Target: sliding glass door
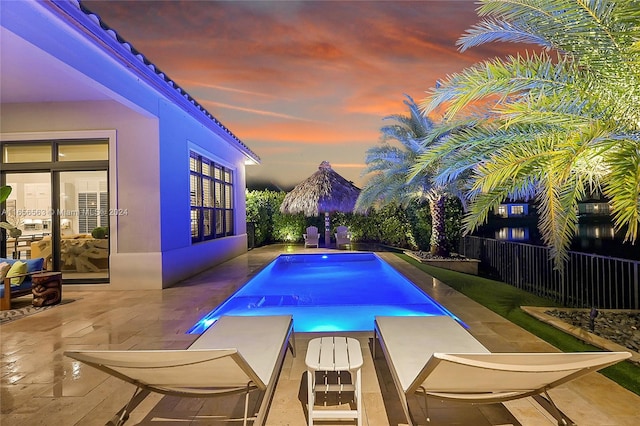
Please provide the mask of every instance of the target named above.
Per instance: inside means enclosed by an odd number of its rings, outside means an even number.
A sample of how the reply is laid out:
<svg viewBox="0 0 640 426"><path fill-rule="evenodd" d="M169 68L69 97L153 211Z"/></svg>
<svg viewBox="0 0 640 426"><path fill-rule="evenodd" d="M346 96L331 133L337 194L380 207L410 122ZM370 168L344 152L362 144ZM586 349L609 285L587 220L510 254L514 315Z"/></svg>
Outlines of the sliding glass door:
<svg viewBox="0 0 640 426"><path fill-rule="evenodd" d="M72 139L61 140L5 141L0 143L0 184L11 186L12 191L0 220L9 223L8 229L2 231L5 237L0 246L0 255L20 259L42 257L46 259L47 269L62 272L65 283L109 282L109 216L108 161L108 139Z"/></svg>
<svg viewBox="0 0 640 426"><path fill-rule="evenodd" d="M59 208L56 218L60 228L59 244L61 269L66 278L87 278L108 277L109 234L109 214L107 178L107 171L79 171L75 172L60 172L58 176L59 186Z"/></svg>

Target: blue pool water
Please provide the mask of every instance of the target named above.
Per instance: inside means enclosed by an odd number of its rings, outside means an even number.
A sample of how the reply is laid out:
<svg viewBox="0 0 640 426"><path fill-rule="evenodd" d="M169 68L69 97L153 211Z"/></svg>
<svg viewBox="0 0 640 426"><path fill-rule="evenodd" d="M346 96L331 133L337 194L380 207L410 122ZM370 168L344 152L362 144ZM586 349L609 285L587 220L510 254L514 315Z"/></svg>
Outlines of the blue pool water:
<svg viewBox="0 0 640 426"><path fill-rule="evenodd" d="M307 254L281 255L272 262L217 308L205 316L187 332L193 334L202 333L222 315L235 315L258 316L292 314L294 318L294 329L299 332L372 331L375 316L403 316L448 315L458 319L376 255L372 253L348 253L344 254Z"/></svg>

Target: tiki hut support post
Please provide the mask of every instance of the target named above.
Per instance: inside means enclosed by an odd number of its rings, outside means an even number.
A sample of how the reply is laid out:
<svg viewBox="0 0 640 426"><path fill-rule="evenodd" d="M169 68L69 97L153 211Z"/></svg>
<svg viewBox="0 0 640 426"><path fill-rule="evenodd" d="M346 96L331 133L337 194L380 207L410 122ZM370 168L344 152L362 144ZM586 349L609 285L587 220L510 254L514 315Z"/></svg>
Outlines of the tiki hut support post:
<svg viewBox="0 0 640 426"><path fill-rule="evenodd" d="M325 246L328 247L331 240L331 239L330 217L328 212L324 212L325 224Z"/></svg>
<svg viewBox="0 0 640 426"><path fill-rule="evenodd" d="M352 213L360 191L352 182L348 181L333 170L328 161L323 161L316 172L295 187L285 197L280 208L281 213L288 214L295 214L302 213L308 217L314 217L324 213L325 221L325 247L330 247L331 241L331 234L330 213L337 212Z"/></svg>

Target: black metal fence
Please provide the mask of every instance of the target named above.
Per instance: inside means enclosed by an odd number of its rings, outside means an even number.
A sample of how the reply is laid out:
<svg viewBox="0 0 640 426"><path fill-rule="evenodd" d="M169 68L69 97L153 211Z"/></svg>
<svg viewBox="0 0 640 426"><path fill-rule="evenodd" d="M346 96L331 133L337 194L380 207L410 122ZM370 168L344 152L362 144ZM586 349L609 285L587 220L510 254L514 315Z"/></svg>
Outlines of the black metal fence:
<svg viewBox="0 0 640 426"><path fill-rule="evenodd" d="M578 307L595 307L601 309L640 309L640 261L630 260L569 251L569 259L562 272L555 270L549 256L549 249L544 247L471 236L466 236L461 240L460 253L467 257L481 260L481 269L492 277L534 294L555 300L567 306Z"/></svg>

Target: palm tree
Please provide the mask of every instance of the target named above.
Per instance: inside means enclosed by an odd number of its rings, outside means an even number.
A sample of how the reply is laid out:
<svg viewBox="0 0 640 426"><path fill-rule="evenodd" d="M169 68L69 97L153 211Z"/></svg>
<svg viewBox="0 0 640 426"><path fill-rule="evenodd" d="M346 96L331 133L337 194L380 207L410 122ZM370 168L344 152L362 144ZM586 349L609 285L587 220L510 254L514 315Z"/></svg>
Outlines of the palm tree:
<svg viewBox="0 0 640 426"><path fill-rule="evenodd" d="M414 176L444 160L435 183L444 184L463 172L472 172L469 210L465 220L465 232L470 232L486 220L488 213L507 198L531 198L538 202L540 217L538 225L557 267L561 268L568 256L567 251L577 226L577 204L588 191L600 190L610 198L616 229L626 229L625 240L636 242L640 220L640 40L640 4L639 0L619 1L595 0L482 0L477 12L484 19L465 33L457 42L462 50L493 41L522 42L537 44L545 49L541 52L496 59L477 64L444 80L421 105L425 114L437 108L446 108L445 120L452 123L473 121L473 125L432 146L430 150L419 156L413 170ZM481 116L468 114L470 106L483 105Z"/></svg>
<svg viewBox="0 0 640 426"><path fill-rule="evenodd" d="M372 207L378 207L391 203L406 205L413 200L427 200L430 208L432 227L430 242L431 254L445 257L449 255L446 238L445 225L445 201L448 193L455 193L455 185L448 184L440 185L434 184L431 179L435 172L436 164L423 169L419 175L408 181L407 177L416 160L428 147L423 144L423 139L437 128L431 119L421 114L418 106L410 96L406 95L404 103L409 109L410 115L393 115L383 118L387 120L394 120L396 124L386 125L381 128L382 144L371 148L367 151L365 160L367 164L364 174L370 175L357 200L355 210L363 212ZM392 146L389 142L398 142L402 147Z"/></svg>

